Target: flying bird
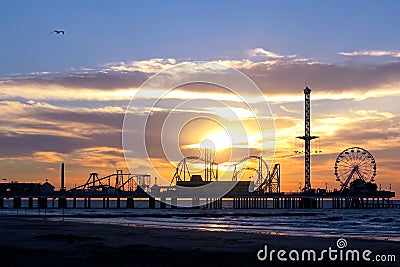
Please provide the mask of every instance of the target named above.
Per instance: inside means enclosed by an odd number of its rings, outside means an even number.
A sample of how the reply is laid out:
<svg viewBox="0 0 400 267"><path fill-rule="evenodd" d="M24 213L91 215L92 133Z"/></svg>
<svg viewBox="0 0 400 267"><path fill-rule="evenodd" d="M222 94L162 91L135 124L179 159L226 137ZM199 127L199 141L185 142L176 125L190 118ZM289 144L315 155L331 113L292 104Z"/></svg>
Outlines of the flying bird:
<svg viewBox="0 0 400 267"><path fill-rule="evenodd" d="M65 34L64 30L55 30L50 33L50 34L54 33L58 34L62 33L64 35Z"/></svg>

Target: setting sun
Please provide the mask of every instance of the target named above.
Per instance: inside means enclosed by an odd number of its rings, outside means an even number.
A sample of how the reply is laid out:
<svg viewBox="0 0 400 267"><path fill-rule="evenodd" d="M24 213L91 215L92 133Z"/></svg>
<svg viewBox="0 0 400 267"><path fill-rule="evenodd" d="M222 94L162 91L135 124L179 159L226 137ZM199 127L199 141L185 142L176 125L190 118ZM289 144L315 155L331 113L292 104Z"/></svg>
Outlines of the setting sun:
<svg viewBox="0 0 400 267"><path fill-rule="evenodd" d="M216 151L225 150L223 149L231 148L232 146L231 138L230 138L229 134L224 131L219 131L207 137L207 139L211 140L213 143Z"/></svg>

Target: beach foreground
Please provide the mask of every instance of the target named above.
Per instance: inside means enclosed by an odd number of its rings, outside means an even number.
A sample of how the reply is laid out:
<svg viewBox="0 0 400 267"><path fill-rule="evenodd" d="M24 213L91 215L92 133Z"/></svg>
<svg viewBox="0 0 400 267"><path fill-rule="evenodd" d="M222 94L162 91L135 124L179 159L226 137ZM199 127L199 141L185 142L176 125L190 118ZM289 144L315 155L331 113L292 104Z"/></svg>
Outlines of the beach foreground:
<svg viewBox="0 0 400 267"><path fill-rule="evenodd" d="M257 252L268 245L268 250L277 250L284 249L288 251L295 249L299 250L310 249L320 251L329 247L337 249L336 244L337 238L296 237L266 234L256 234L232 232L200 231L159 228L152 228L137 226L126 226L54 221L37 218L7 217L0 217L0 266L269 266L319 266L322 262L281 262L276 259L272 262L267 260L262 262L257 259ZM372 250L374 254L395 255L397 261L384 263L370 262L361 262L363 266L397 266L400 258L400 242L353 239L344 237L348 244L347 249L356 249L360 251L367 249ZM325 260L324 265L333 266L339 264L343 266L355 266L357 262L342 262Z"/></svg>

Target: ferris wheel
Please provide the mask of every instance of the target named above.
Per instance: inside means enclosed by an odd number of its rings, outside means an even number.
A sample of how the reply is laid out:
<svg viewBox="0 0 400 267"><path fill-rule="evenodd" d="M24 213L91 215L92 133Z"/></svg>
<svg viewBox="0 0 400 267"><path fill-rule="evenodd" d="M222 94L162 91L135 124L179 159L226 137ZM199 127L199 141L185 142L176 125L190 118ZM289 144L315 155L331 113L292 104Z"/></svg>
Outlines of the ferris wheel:
<svg viewBox="0 0 400 267"><path fill-rule="evenodd" d="M348 186L351 181L357 179L361 179L365 182L373 182L376 175L376 163L374 158L371 153L364 149L359 147L352 147L346 149L340 153L336 160L334 170L335 168L335 176L337 177L336 181L340 182L341 187L341 191Z"/></svg>

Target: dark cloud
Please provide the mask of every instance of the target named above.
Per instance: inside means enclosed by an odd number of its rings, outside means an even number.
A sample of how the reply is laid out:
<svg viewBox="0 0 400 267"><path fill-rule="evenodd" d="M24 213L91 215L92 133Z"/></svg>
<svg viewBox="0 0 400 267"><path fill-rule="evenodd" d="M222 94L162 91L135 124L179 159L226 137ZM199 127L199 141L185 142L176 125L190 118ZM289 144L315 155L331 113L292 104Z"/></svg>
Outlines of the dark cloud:
<svg viewBox="0 0 400 267"><path fill-rule="evenodd" d="M92 134L89 139L85 142L82 142L83 147L99 147L99 146L116 148L118 149L122 149L122 135L120 131L116 132L114 132L102 134Z"/></svg>
<svg viewBox="0 0 400 267"><path fill-rule="evenodd" d="M351 63L339 65L332 64L301 62L287 62L283 61L273 65L258 62L254 62L250 65L239 69L249 76L260 87L262 91L268 94L292 93L296 93L306 84L312 88L323 91L338 92L347 92L355 89L361 91L372 89L378 89L382 86L400 81L400 62L394 62L371 65L351 64ZM96 71L85 73L79 73L62 76L63 75L53 76L51 75L20 78L3 81L3 85L8 85L21 86L34 84L44 86L58 85L67 88L84 88L104 90L139 87L145 81L155 73L149 73L138 71L110 71ZM179 89L191 91L208 92L226 92L226 89L217 86L198 83L183 86Z"/></svg>
<svg viewBox="0 0 400 267"><path fill-rule="evenodd" d="M139 87L144 81L148 79L150 74L138 71L126 72L118 72L114 71L108 72L103 72L99 72L83 73L79 73L62 76L62 75L57 76L51 75L19 78L12 80L8 80L4 82L7 85L21 86L28 85L50 86L55 85L67 88L84 88L106 90L110 89L133 88Z"/></svg>
<svg viewBox="0 0 400 267"><path fill-rule="evenodd" d="M53 152L65 154L71 153L77 150L93 147L108 147L120 149L122 148L121 139L121 132L115 132L117 133L95 134L91 135L90 138L83 138L66 136L43 134L20 134L6 135L4 134L0 135L0 146L1 148L0 153L1 157L6 158L18 157L20 156L27 157L31 156L36 152Z"/></svg>
<svg viewBox="0 0 400 267"><path fill-rule="evenodd" d="M168 112L154 112L150 114L150 115L147 121L146 126L145 143L147 152L150 158L164 158L166 157L164 153L162 148L162 144L161 140L163 123L168 115Z"/></svg>
<svg viewBox="0 0 400 267"><path fill-rule="evenodd" d="M3 157L8 157L29 156L33 155L36 151L51 152L66 153L70 153L77 149L85 147L85 140L81 138L70 137L49 135L41 134L33 134L25 135L19 134L15 134L11 136L0 135L0 148L1 146L0 155Z"/></svg>
<svg viewBox="0 0 400 267"><path fill-rule="evenodd" d="M32 123L26 122L22 123L18 122L9 122L7 123L10 129L12 128L15 129L27 129L32 130L51 131L57 131L62 132L66 130L64 129L63 129L62 125L55 125L52 123L47 122L43 121L44 122L30 122Z"/></svg>
<svg viewBox="0 0 400 267"><path fill-rule="evenodd" d="M369 89L378 89L383 85L400 81L400 62L389 63L378 65L338 65L317 63L315 64L302 64L298 63L280 64L273 66L269 66L257 64L247 70L243 70L246 74L250 76L265 93L298 93L299 89L306 83L312 88L325 91L340 92L344 92L353 89L357 89L363 91Z"/></svg>
<svg viewBox="0 0 400 267"><path fill-rule="evenodd" d="M398 131L394 131L366 130L359 130L355 131L351 129L345 129L337 132L336 135L341 137L344 139L349 140L353 140L356 142L364 142L370 140L379 140L384 141L393 138L400 137L400 132Z"/></svg>
<svg viewBox="0 0 400 267"><path fill-rule="evenodd" d="M41 109L43 110L38 110L34 117L45 121L49 121L56 122L61 124L67 122L73 122L87 124L97 124L106 126L112 129L121 129L123 121L124 115L123 113L100 112L80 111L69 111L65 109L55 110L45 110Z"/></svg>
<svg viewBox="0 0 400 267"><path fill-rule="evenodd" d="M394 127L392 119L382 118L369 118L371 119L349 121L345 121L338 130L335 131L333 136L328 137L328 145L330 146L336 143L350 142L354 142L355 144L364 143L375 140L376 141L386 142L389 140L393 140L396 138L400 137L400 131Z"/></svg>

